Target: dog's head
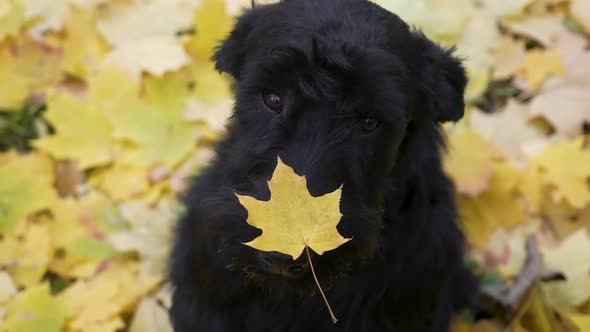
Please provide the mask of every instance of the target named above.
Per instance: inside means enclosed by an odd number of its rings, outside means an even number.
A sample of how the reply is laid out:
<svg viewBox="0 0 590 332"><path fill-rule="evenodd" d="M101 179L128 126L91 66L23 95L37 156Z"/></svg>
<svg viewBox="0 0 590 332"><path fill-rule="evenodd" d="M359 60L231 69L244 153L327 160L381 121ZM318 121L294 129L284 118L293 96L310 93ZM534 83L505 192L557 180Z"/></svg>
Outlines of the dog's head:
<svg viewBox="0 0 590 332"><path fill-rule="evenodd" d="M371 259L378 251L385 215L384 198L409 131L415 131L424 126L437 126L439 122L459 120L463 114L463 93L467 78L460 63L450 52L439 47L420 33L411 29L397 16L368 1L360 0L289 0L276 4L256 7L240 17L231 33L214 54L217 69L236 78L236 108L230 126L227 153L233 153L235 190L266 200L271 197L266 184L274 169L278 156L298 173L306 177L310 194L319 196L343 186L341 209L343 216L338 228L342 235L354 239L341 247L314 259L324 278L344 273L357 263ZM310 280L304 257L294 262L286 255L262 253L239 245L240 267L263 279L296 283Z"/></svg>

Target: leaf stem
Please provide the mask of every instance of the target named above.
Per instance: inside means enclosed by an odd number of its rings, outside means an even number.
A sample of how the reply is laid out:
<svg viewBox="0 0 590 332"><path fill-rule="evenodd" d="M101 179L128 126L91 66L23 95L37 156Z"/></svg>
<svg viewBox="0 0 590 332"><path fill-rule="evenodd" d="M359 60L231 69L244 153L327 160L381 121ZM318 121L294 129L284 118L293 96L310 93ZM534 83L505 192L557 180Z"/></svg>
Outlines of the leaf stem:
<svg viewBox="0 0 590 332"><path fill-rule="evenodd" d="M317 286L324 301L327 307L330 314L332 320L335 325L338 321L334 314L328 301L323 291L315 272L312 261L311 256L309 252L308 246L305 246L305 248L308 259L313 276Z"/></svg>

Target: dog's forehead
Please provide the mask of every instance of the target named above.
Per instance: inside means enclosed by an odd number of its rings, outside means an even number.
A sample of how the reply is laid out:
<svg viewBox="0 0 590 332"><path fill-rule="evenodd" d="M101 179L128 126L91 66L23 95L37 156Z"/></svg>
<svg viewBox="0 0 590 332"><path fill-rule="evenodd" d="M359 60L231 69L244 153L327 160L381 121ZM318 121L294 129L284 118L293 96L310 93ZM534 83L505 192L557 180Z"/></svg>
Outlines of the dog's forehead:
<svg viewBox="0 0 590 332"><path fill-rule="evenodd" d="M290 73L292 80L297 80L300 88L311 95L319 95L328 94L342 90L342 77L353 77L362 78L370 75L375 80L394 80L398 83L411 69L412 63L417 57L413 52L413 38L409 27L395 15L367 1L351 0L328 1L324 0L313 1L307 0L289 1L280 4L266 7L253 29L248 41L248 51L257 68L265 72L285 77Z"/></svg>

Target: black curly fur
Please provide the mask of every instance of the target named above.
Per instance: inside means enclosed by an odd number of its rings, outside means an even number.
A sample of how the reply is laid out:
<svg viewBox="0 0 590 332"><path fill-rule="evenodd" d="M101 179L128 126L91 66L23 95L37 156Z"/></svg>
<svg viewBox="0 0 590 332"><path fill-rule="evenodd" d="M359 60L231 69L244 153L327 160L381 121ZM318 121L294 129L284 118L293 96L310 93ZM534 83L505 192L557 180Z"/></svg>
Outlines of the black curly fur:
<svg viewBox="0 0 590 332"><path fill-rule="evenodd" d="M237 80L235 112L228 124L228 134L216 147L217 156L195 181L186 199L187 212L179 224L171 260L170 278L175 288L171 316L176 332L345 331L447 331L452 314L468 305L476 290L475 280L463 263L464 238L458 227L452 185L441 169L441 152L444 142L439 123L461 119L463 112L463 92L466 82L464 70L450 50L444 50L379 6L364 0L289 0L273 5L258 5L241 16L229 37L221 44L214 57L218 70L231 74ZM298 279L267 273L260 265L257 250L243 244L262 232L246 223L247 211L239 204L234 192L265 199L271 198L267 183L276 165L277 156L307 178L310 194L317 196L343 186L339 232L351 241L321 256L313 254L313 262L339 322L334 326L315 287L310 270ZM267 109L261 96L269 90L283 96L284 106L280 114ZM379 120L378 128L368 133L363 127L363 121L368 118Z"/></svg>

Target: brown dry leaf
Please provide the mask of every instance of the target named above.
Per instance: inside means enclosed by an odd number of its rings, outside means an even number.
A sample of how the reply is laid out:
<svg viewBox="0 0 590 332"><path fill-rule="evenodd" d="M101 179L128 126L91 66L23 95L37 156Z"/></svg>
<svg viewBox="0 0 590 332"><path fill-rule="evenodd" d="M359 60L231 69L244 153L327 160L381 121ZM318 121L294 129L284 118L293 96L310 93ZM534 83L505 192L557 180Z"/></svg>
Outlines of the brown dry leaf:
<svg viewBox="0 0 590 332"><path fill-rule="evenodd" d="M584 122L590 122L590 84L586 86L576 85L571 85L554 88L543 92L531 101L530 106L530 113L533 115L541 116L550 122L560 135L571 138L582 134Z"/></svg>
<svg viewBox="0 0 590 332"><path fill-rule="evenodd" d="M449 152L446 156L445 161L445 169L454 181L459 193L469 196L475 197L487 189L491 178L493 174L493 168L492 161L502 158L501 152L494 146L486 141L476 132L472 130L466 130L459 129L452 131L449 135Z"/></svg>

